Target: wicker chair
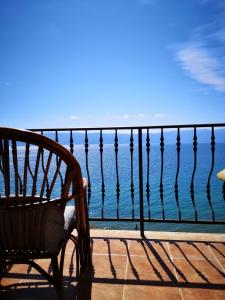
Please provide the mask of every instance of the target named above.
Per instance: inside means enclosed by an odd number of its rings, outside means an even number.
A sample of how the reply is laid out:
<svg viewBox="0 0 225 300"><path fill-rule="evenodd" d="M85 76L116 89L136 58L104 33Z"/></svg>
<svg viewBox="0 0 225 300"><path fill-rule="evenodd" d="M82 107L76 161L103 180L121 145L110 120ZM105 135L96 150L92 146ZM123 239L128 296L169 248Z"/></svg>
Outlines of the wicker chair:
<svg viewBox="0 0 225 300"><path fill-rule="evenodd" d="M6 128L0 128L0 280L5 274L8 265L20 263L28 264L35 268L56 288L58 299L63 299L63 268L66 243L70 239L76 244L77 269L83 270L91 266L90 244L89 227L86 200L86 193L79 164L70 152L66 148L44 136L28 131ZM47 258L51 259L53 275L47 274L33 259ZM72 201L73 206L68 210L67 201ZM71 232L76 228L77 230L76 238ZM60 259L58 264L58 254L60 254Z"/></svg>

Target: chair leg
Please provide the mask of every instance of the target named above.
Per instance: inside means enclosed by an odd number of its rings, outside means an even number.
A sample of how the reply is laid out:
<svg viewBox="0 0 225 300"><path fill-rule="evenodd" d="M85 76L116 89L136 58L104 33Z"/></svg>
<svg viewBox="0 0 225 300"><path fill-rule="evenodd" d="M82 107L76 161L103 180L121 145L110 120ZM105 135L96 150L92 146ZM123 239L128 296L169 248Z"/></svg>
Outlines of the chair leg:
<svg viewBox="0 0 225 300"><path fill-rule="evenodd" d="M6 269L5 260L2 258L0 258L0 282L1 280L4 276Z"/></svg>
<svg viewBox="0 0 225 300"><path fill-rule="evenodd" d="M92 260L90 244L90 238L89 236L85 236L82 241L83 255L83 264L82 268L85 270L90 270L92 267Z"/></svg>
<svg viewBox="0 0 225 300"><path fill-rule="evenodd" d="M63 278L59 268L57 256L53 256L51 260L52 266L53 276L54 280L54 284L56 289L58 300L63 300L64 298L63 280Z"/></svg>
<svg viewBox="0 0 225 300"><path fill-rule="evenodd" d="M63 275L64 260L65 256L66 244L62 247L61 251L60 262L60 273L62 277Z"/></svg>
<svg viewBox="0 0 225 300"><path fill-rule="evenodd" d="M70 236L70 240L73 241L75 247L76 255L76 276L77 278L80 274L80 251L78 239L72 234Z"/></svg>
<svg viewBox="0 0 225 300"><path fill-rule="evenodd" d="M80 274L80 262L79 251L77 243L73 243L75 244L76 258L76 276L77 278Z"/></svg>

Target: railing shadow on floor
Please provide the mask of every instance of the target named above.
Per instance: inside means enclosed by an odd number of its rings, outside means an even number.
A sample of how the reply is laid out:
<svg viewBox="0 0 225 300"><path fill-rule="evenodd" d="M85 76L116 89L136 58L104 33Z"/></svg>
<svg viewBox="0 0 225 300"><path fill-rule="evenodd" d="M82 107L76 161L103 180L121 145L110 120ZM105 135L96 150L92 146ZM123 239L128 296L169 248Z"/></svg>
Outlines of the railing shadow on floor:
<svg viewBox="0 0 225 300"><path fill-rule="evenodd" d="M111 285L170 287L184 288L221 290L225 290L225 273L222 265L222 261L225 257L225 243L220 242L204 241L165 240L128 238L96 237L92 239L93 259L94 264L92 270L87 274L79 278L75 278L74 273L75 268L73 256L74 256L74 250L67 254L68 259L64 269L65 274L64 281L65 299L88 300L92 299L92 292L93 286L104 284ZM13 273L13 269L9 270L7 286L2 287L1 296L1 300L20 299L27 299L31 295L34 300L44 297L48 299L56 299L55 289L46 282L43 282L43 276L33 273L29 266L26 274L22 273ZM104 262L107 262L105 266L107 272L100 271ZM97 264L94 258L98 256L101 256ZM48 268L50 273L51 267L49 263ZM95 253L96 248L101 253ZM126 260L126 266L121 264ZM120 275L124 272L124 276ZM105 252L101 249L104 248Z"/></svg>
<svg viewBox="0 0 225 300"><path fill-rule="evenodd" d="M215 255L210 258L199 248L203 247L210 247L222 257L225 258L225 243L220 242L200 241L167 240L133 239L105 238L95 238L95 240L104 240L108 248L108 257L112 278L102 277L92 277L92 283L124 284L127 285L143 285L167 287L212 289L225 290L225 275L223 267L218 261ZM129 267L134 279L128 278L118 278L116 267L113 262L113 256L117 254L111 252L111 240L120 242L125 249ZM131 241L135 242L142 246L145 257L141 256L145 262L145 270L151 269L155 276L155 280L152 279L142 278L142 274L139 274L139 266L135 264L135 257L140 256L130 253L128 243ZM171 252L170 247L177 248L173 250L176 250L180 252L178 257L172 255ZM194 256L185 253L185 246L189 252L195 252ZM212 274L208 274L207 270L210 272L216 273L216 279L212 279ZM216 247L218 245L224 247L224 253ZM181 260L186 266L186 268L178 266ZM199 263L207 265L206 270L197 264ZM168 250L165 246L166 242L167 244ZM219 282L215 282L217 278ZM167 278L165 280L165 273ZM196 259L196 254L198 255Z"/></svg>

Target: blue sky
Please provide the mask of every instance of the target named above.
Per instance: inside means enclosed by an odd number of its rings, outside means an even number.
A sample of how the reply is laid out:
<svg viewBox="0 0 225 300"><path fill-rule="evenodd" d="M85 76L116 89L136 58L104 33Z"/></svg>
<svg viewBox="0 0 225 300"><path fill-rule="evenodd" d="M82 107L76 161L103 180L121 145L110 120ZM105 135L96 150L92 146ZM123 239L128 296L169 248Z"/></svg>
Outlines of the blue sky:
<svg viewBox="0 0 225 300"><path fill-rule="evenodd" d="M40 0L36 1L24 0L0 0L0 125L21 128L118 126L225 122L225 6L223 0L70 0L65 1L53 0Z"/></svg>

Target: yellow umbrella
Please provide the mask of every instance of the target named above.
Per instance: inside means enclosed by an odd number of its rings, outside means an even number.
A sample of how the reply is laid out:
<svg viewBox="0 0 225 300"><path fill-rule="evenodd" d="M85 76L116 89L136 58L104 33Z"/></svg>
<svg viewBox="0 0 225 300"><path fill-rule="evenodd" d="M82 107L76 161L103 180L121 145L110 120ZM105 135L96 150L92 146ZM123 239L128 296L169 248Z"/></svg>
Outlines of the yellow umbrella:
<svg viewBox="0 0 225 300"><path fill-rule="evenodd" d="M218 173L217 174L217 178L222 180L225 181L225 169L224 169Z"/></svg>

